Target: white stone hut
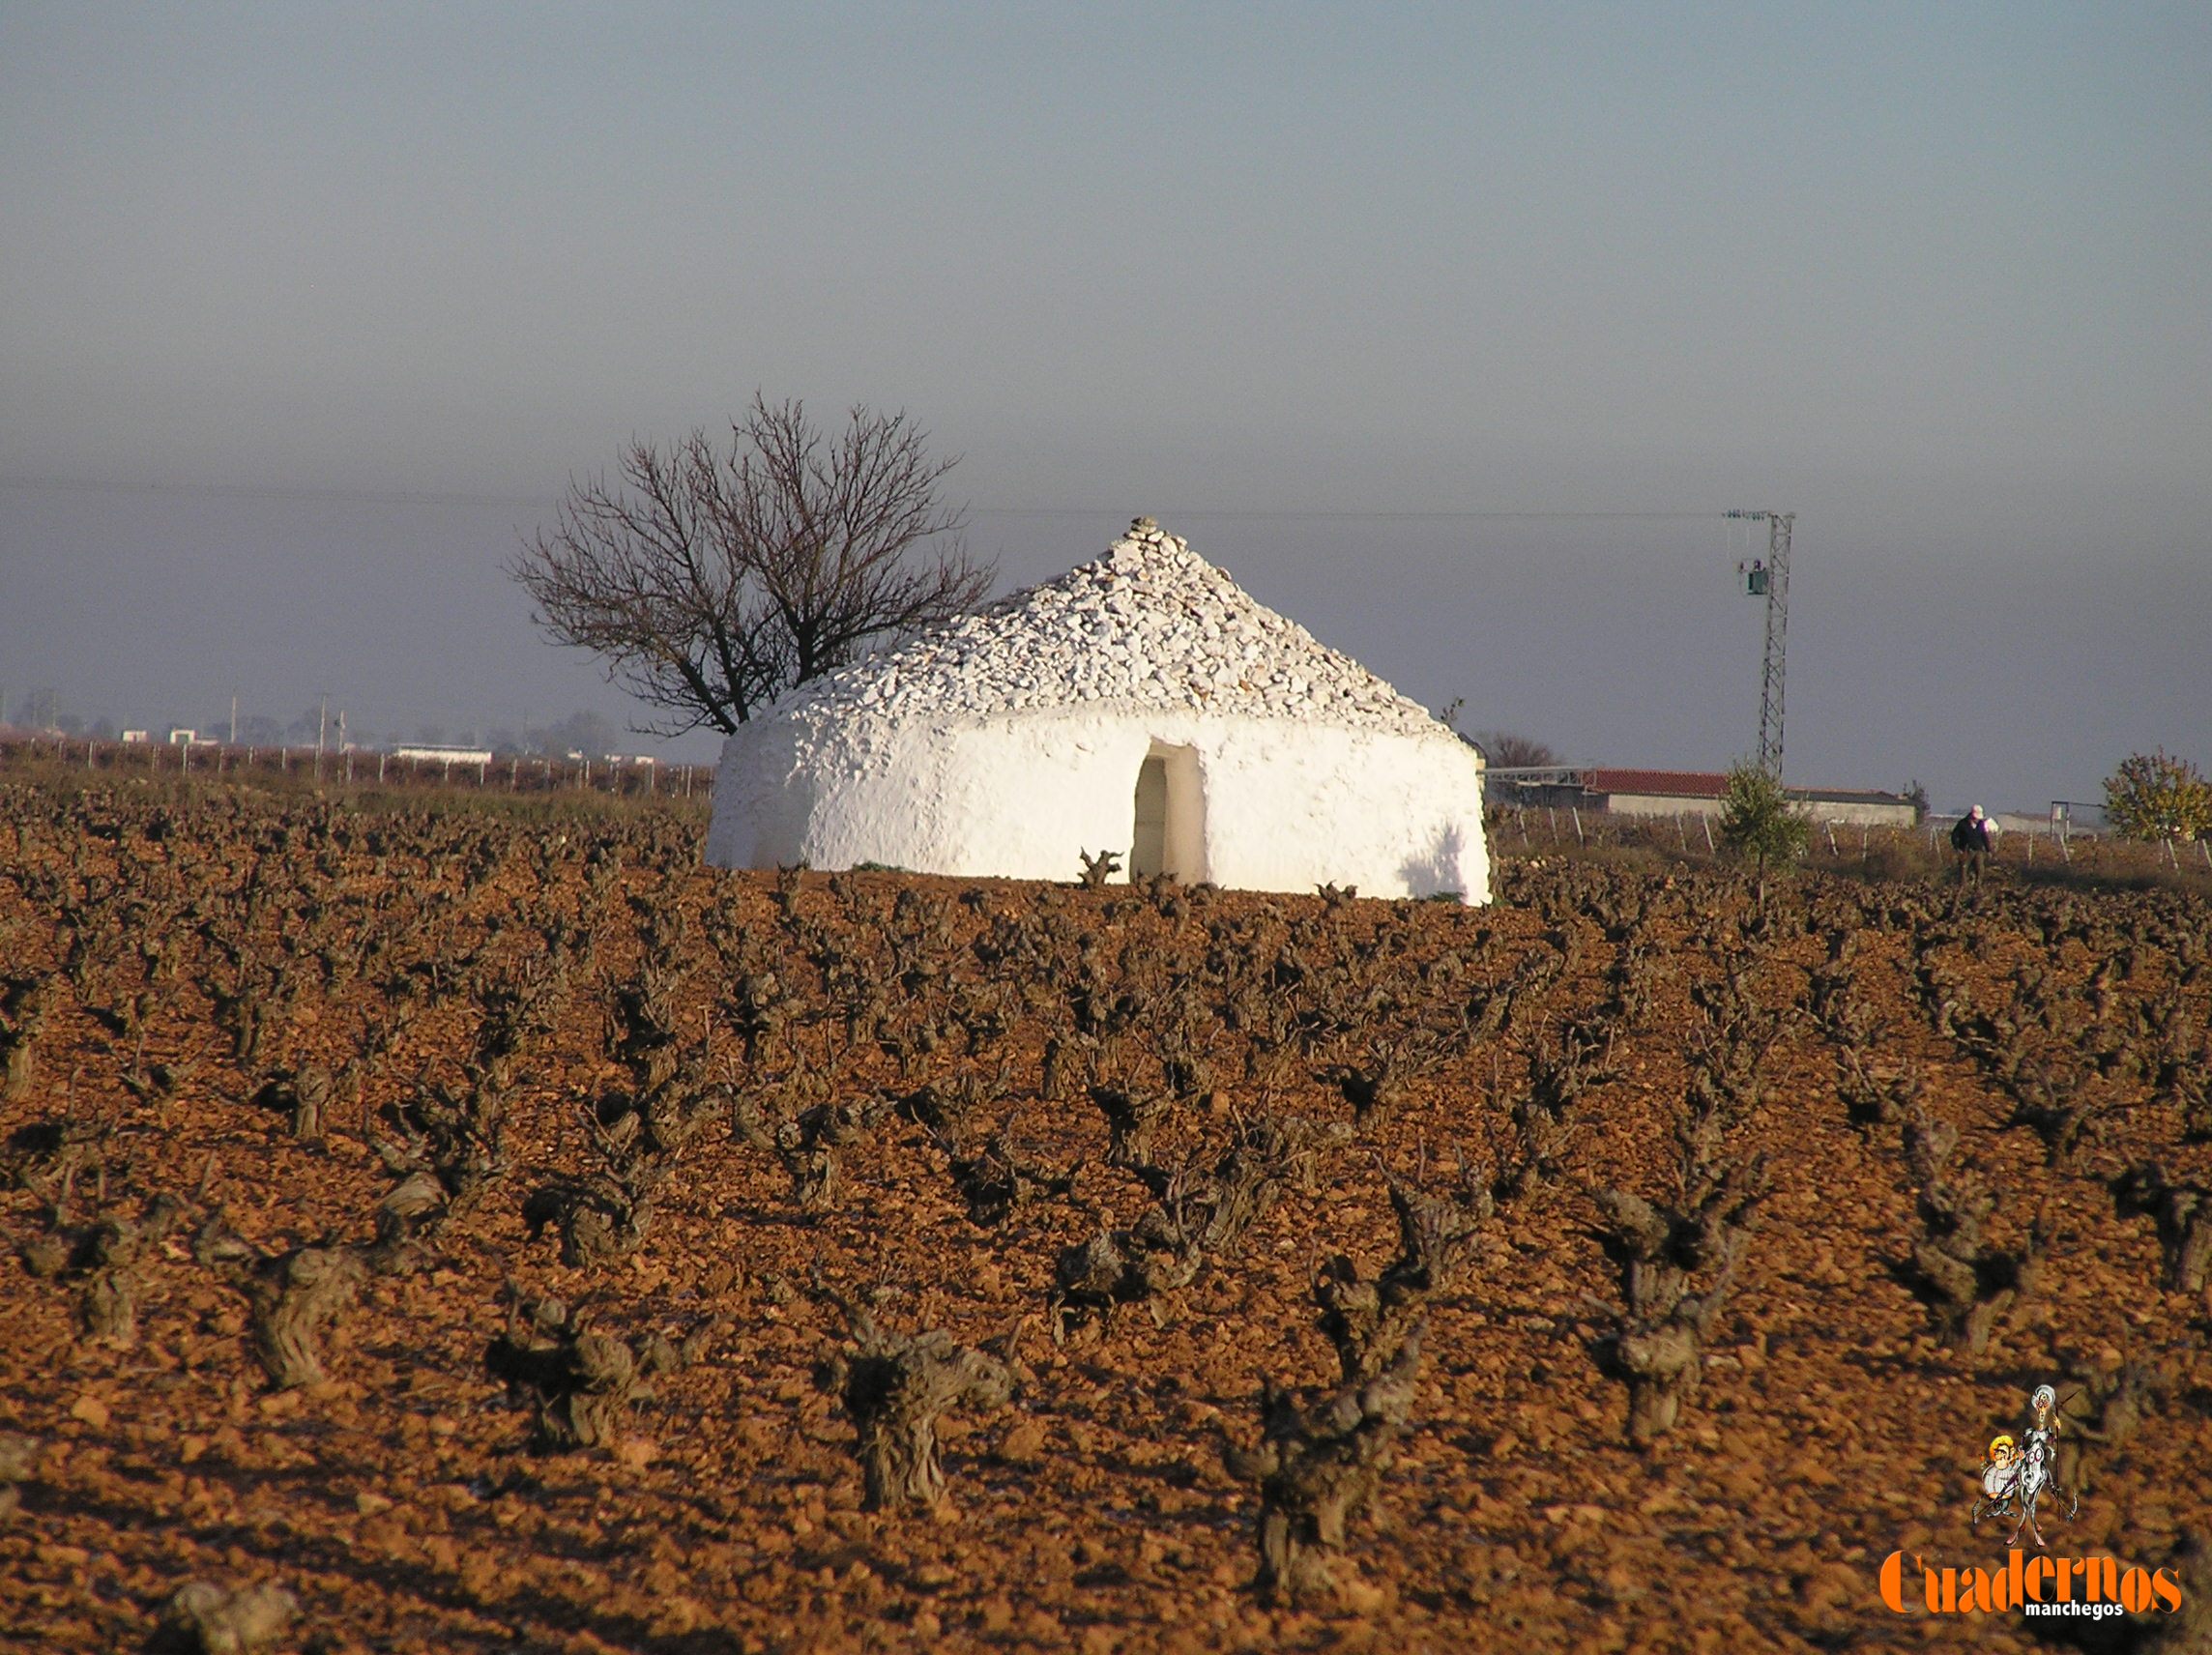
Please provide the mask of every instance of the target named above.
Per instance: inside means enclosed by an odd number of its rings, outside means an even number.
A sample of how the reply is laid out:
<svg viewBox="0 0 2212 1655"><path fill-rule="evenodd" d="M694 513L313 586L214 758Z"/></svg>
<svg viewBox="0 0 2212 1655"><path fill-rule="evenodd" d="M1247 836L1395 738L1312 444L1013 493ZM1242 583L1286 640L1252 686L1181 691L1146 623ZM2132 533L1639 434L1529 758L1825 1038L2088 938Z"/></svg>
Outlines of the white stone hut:
<svg viewBox="0 0 2212 1655"><path fill-rule="evenodd" d="M1067 880L1079 873L1078 852L1116 851L1132 882L1160 873L1229 887L1309 892L1325 881L1376 897L1455 893L1472 904L1490 899L1478 753L1448 729L1367 670L1257 602L1179 539L1141 517L1103 558L792 691L725 741L706 859L729 867L881 865L925 873Z"/></svg>

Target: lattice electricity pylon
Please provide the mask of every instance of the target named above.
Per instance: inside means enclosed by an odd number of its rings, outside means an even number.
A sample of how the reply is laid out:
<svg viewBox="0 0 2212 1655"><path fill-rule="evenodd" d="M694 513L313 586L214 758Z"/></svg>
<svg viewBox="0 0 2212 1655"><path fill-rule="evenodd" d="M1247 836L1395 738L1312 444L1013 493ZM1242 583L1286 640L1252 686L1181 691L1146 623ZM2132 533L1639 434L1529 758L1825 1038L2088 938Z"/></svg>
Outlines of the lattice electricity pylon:
<svg viewBox="0 0 2212 1655"><path fill-rule="evenodd" d="M1747 575L1747 592L1766 598L1764 652L1762 659L1759 760L1761 768L1780 780L1783 765L1789 569L1794 513L1733 508L1724 514L1731 519L1767 522L1769 529L1769 550L1764 562L1755 560L1738 569Z"/></svg>

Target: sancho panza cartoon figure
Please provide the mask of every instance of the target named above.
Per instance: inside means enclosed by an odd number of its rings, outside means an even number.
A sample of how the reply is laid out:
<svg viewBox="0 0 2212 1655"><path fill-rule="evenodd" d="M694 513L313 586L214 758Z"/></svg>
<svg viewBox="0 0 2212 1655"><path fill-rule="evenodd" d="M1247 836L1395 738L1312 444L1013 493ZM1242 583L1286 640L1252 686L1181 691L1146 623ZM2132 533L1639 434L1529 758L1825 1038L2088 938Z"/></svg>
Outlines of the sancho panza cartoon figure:
<svg viewBox="0 0 2212 1655"><path fill-rule="evenodd" d="M2055 1389L2049 1383L2037 1386L2029 1400L2030 1424L2017 1442L2009 1434L1994 1437L1981 1470L1981 1497L1974 1502L1970 1520L1976 1527L1982 1516L2014 1519L2007 1548L2018 1547L2023 1529L2032 1534L2037 1549L2048 1549L2040 1528L2037 1504L2044 1492L2053 1488L2053 1465L2061 1423ZM2078 1492L2064 1515L2070 1519L2079 1511Z"/></svg>

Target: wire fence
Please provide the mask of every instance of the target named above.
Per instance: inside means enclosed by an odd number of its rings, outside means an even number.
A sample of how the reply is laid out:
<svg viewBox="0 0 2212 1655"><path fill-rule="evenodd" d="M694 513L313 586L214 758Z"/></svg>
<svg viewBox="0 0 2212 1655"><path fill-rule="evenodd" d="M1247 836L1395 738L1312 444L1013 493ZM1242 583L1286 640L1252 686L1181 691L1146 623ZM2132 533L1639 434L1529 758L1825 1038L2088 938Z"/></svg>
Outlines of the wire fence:
<svg viewBox="0 0 2212 1655"><path fill-rule="evenodd" d="M335 751L295 746L267 746L215 742L131 742L42 733L0 734L0 769L61 766L119 776L184 778L425 792L452 790L536 795L589 793L624 798L712 800L715 771L713 767L618 760L497 754L485 758L415 756L352 749Z"/></svg>

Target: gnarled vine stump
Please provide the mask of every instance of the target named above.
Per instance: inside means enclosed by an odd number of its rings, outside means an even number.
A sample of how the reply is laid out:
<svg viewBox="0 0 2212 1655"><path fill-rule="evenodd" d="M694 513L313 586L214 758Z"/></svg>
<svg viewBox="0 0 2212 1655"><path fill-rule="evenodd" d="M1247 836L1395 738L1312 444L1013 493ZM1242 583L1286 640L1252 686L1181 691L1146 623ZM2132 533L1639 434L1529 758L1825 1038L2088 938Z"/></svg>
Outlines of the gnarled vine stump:
<svg viewBox="0 0 2212 1655"><path fill-rule="evenodd" d="M264 1262L247 1288L252 1308L252 1339L254 1353L279 1389L318 1384L326 1378L319 1346L323 1331L351 1304L368 1270L359 1251L346 1247L304 1247Z"/></svg>
<svg viewBox="0 0 2212 1655"><path fill-rule="evenodd" d="M938 1456L937 1422L954 1408L996 1408L1011 1398L1012 1380L1004 1365L996 1358L962 1345L941 1330L927 1330L911 1336L886 1332L864 1312L847 1304L845 1310L859 1349L837 1355L825 1372L825 1386L836 1394L858 1429L867 1508L877 1510L906 1505L935 1505L947 1486Z"/></svg>
<svg viewBox="0 0 2212 1655"><path fill-rule="evenodd" d="M1340 1584L1333 1565L1344 1550L1348 1522L1371 1501L1388 1466L1391 1449L1408 1417L1413 1397L1422 1328L1413 1328L1388 1369L1372 1379L1344 1386L1302 1408L1294 1394L1266 1385L1261 1394L1262 1438L1256 1449L1224 1443L1223 1465L1237 1479L1257 1485L1261 1498L1257 1539L1260 1560L1256 1584L1265 1592L1292 1597L1334 1591Z"/></svg>
<svg viewBox="0 0 2212 1655"><path fill-rule="evenodd" d="M650 1396L642 1381L648 1369L675 1365L673 1356L652 1361L621 1338L588 1330L561 1300L548 1296L524 1307L486 1353L487 1369L534 1401L537 1414L533 1444L539 1449L557 1452L615 1443L630 1408Z"/></svg>

